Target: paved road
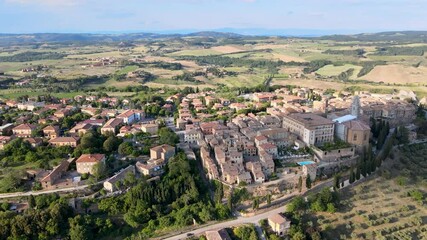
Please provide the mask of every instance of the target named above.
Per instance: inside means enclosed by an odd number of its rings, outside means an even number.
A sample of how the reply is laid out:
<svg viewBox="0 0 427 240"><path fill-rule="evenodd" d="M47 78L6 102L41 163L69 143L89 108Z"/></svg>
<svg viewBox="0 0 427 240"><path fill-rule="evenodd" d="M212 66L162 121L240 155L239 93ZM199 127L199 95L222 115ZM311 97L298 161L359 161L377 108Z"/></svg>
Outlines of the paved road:
<svg viewBox="0 0 427 240"><path fill-rule="evenodd" d="M247 217L240 216L236 219L206 226L201 226L200 228L190 231L181 233L178 235L172 237L162 238L160 239L171 240L177 240L186 239L188 233L192 233L195 235L199 235L203 234L207 231L212 230L225 228L233 226L236 226L244 224L249 224L249 223L257 225L260 220L268 218L270 215L283 212L285 210L284 206L292 200L295 195L291 195L284 199L280 202L279 206L261 213L261 212L253 216ZM317 192L321 191L324 187L332 186L332 181L327 181L317 185L313 188L305 192L303 195L306 195L310 193Z"/></svg>
<svg viewBox="0 0 427 240"><path fill-rule="evenodd" d="M62 192L71 192L79 190L82 190L91 186L93 185L82 185L80 186L66 188L56 189L51 190L33 191L24 192L8 193L0 194L0 199L11 198L18 197L22 197L32 195L38 195L55 193ZM97 183L98 184L102 182Z"/></svg>
<svg viewBox="0 0 427 240"><path fill-rule="evenodd" d="M10 193L0 194L0 198L9 198L26 196L33 195L37 195L54 193L59 192L67 192L79 190L84 189L89 186L85 185L82 185L82 186L73 187L69 188L58 189L41 191L34 191L24 192Z"/></svg>

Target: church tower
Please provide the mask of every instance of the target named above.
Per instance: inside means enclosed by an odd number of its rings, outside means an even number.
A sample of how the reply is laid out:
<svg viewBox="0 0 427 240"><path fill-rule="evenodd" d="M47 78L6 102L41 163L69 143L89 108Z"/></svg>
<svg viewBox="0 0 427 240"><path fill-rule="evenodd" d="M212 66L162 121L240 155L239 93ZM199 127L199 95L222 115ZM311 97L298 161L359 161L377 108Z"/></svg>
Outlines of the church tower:
<svg viewBox="0 0 427 240"><path fill-rule="evenodd" d="M360 112L360 100L359 96L354 96L353 101L351 107L351 115L355 116L355 117L359 118Z"/></svg>

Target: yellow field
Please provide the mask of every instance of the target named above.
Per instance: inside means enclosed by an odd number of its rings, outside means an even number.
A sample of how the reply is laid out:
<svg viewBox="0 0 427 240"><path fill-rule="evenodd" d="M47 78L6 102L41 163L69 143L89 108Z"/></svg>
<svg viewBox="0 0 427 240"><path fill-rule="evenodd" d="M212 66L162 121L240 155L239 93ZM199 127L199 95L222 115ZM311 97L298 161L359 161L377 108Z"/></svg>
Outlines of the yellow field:
<svg viewBox="0 0 427 240"><path fill-rule="evenodd" d="M417 68L410 66L405 66L394 64L390 65L376 66L370 73L360 78L375 82L396 83L402 84L409 83L427 83L427 67L421 66Z"/></svg>

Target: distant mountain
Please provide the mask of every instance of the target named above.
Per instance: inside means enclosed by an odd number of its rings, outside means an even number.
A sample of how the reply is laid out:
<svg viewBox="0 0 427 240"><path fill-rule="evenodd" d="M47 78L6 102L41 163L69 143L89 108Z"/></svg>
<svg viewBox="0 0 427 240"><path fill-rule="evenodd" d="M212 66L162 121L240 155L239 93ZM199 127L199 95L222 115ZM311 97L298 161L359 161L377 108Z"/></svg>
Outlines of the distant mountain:
<svg viewBox="0 0 427 240"><path fill-rule="evenodd" d="M289 36L310 38L324 40L347 41L385 41L408 42L427 42L427 31L400 31L373 33L368 33L349 35L329 35L321 36L324 31L318 30L312 30L311 35L309 30L290 29L286 30L240 29L219 29L222 31L204 31L189 33L131 33L107 34L99 33L95 34L87 33L45 33L23 34L0 34L0 45L25 44L32 44L52 42L63 43L84 43L91 44L99 42L104 43L129 42L147 39L149 40L185 37L200 37L223 38L246 38L250 36Z"/></svg>
<svg viewBox="0 0 427 240"><path fill-rule="evenodd" d="M345 41L376 41L374 42L382 41L391 42L389 41L404 42L427 42L427 31L391 31L389 32L370 33L366 33L351 35L332 35L319 37L318 39L326 40Z"/></svg>
<svg viewBox="0 0 427 240"><path fill-rule="evenodd" d="M118 42L135 41L145 39L175 38L180 37L202 37L225 38L239 38L244 36L238 34L208 31L198 32L186 34L172 34L150 33L134 33L112 34L101 34L79 33L45 33L23 34L0 34L0 45L19 44L30 44L52 42L66 43L67 42L78 42L83 43L102 42L106 43L111 42Z"/></svg>

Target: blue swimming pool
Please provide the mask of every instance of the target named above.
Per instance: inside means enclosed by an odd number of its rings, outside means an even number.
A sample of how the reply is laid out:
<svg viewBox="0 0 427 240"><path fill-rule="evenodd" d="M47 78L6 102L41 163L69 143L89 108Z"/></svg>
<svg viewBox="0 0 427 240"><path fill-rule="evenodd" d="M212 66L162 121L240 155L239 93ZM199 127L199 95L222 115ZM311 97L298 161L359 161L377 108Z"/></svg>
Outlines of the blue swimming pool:
<svg viewBox="0 0 427 240"><path fill-rule="evenodd" d="M310 161L304 161L303 162L299 162L297 163L301 166L312 164L316 162Z"/></svg>

